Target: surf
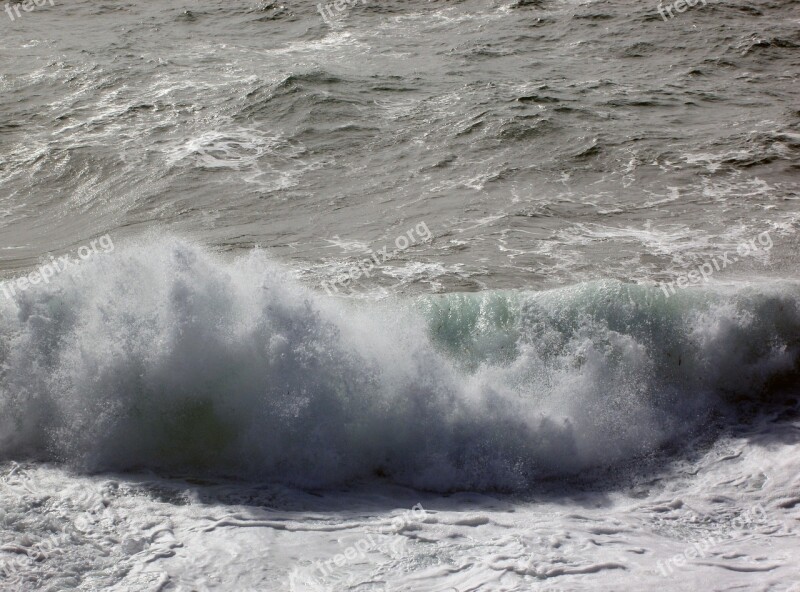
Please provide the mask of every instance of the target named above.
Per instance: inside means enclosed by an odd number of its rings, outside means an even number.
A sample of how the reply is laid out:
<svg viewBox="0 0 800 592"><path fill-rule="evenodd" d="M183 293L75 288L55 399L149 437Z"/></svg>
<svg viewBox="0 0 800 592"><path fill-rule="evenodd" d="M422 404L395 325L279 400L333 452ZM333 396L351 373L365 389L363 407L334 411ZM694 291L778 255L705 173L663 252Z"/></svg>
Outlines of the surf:
<svg viewBox="0 0 800 592"><path fill-rule="evenodd" d="M258 250L227 259L181 238L154 235L119 246L112 255L91 259L0 305L0 459L56 461L82 471L145 469L261 479L303 487L332 487L376 477L428 490L524 490L543 479L568 477L632 462L693 440L714 424L734 424L749 410L787 404L796 385L800 347L800 284L792 281L761 281L683 290L667 299L657 287L599 280L542 292L494 291L365 302L331 297L300 284L288 270Z"/></svg>

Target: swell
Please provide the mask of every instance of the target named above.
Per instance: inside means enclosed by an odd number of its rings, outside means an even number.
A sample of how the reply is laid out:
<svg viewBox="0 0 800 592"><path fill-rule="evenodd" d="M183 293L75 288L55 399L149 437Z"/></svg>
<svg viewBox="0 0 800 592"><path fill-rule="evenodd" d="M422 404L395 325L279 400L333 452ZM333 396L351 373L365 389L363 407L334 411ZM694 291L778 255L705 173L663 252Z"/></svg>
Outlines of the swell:
<svg viewBox="0 0 800 592"><path fill-rule="evenodd" d="M331 486L380 475L399 483L431 489L524 489L542 478L567 476L631 461L693 437L714 417L736 422L740 410L783 400L783 395L796 392L800 339L800 285L789 281L682 291L668 299L657 288L602 281L545 292L484 292L369 304L330 299L298 284L288 271L257 252L227 262L179 239L151 237L86 263L0 304L0 457L57 460L83 470L147 468L259 478L303 486Z"/></svg>

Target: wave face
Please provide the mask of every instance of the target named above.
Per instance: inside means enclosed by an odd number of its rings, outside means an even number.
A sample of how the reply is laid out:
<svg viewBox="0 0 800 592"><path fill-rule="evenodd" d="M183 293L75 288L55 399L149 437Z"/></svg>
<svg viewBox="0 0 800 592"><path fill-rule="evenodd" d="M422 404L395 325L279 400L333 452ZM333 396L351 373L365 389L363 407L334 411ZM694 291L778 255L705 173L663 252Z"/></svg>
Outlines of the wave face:
<svg viewBox="0 0 800 592"><path fill-rule="evenodd" d="M747 402L768 402L796 378L800 353L800 285L791 282L686 290L668 299L656 288L612 282L595 282L547 292L452 294L404 302L358 303L325 297L302 286L259 251L227 262L181 239L152 238L91 260L0 305L0 456L7 459L35 458L65 462L81 470L136 469L181 470L273 480L299 486L326 487L380 475L399 483L430 489L523 489L539 479L618 465L692 438L713 418L734 414Z"/></svg>

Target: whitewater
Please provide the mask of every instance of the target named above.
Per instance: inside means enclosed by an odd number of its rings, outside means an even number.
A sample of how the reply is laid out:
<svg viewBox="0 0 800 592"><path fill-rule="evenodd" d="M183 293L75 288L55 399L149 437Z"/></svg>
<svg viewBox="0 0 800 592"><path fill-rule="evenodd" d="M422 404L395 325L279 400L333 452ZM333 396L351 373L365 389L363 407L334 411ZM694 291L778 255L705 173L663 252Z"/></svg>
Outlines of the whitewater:
<svg viewBox="0 0 800 592"><path fill-rule="evenodd" d="M9 4L0 17L0 592L639 592L643 590L800 592L800 193L799 28L797 3L789 0L722 0L683 5L633 0L418 0L336 3L202 0L70 2Z"/></svg>
<svg viewBox="0 0 800 592"><path fill-rule="evenodd" d="M262 252L225 260L183 240L150 238L62 273L48 285L3 303L0 444L6 458L28 460L4 464L3 523L6 529L26 531L27 549L35 549L66 524L75 529L42 566L23 564L14 574L20 583L50 575L50 590L84 581L108 589L144 589L166 580L179 589L214 589L202 561L218 567L217 547L246 565L262 556L258 569L218 576L217 586L251 591L290 581L332 590L382 585L389 589L509 589L570 574L602 574L614 589L635 589L643 584L616 574L634 571L657 580L665 547L680 550L692 539L717 538L691 572L671 574L697 584L697 574L721 566L732 573L728 587L741 575L761 571L782 582L797 573L793 510L797 503L796 420L777 421L795 408L800 326L800 283L773 281L682 292L668 299L658 288L601 281L544 292L500 292L430 296L406 302L353 302L310 291ZM324 578L308 576L310 560L331 559L360 536L404 537L400 553L370 548L361 560ZM427 512L419 519L382 533L379 526L419 503ZM441 550L459 561L448 567L430 562ZM756 508L760 511L736 529L734 519Z"/></svg>

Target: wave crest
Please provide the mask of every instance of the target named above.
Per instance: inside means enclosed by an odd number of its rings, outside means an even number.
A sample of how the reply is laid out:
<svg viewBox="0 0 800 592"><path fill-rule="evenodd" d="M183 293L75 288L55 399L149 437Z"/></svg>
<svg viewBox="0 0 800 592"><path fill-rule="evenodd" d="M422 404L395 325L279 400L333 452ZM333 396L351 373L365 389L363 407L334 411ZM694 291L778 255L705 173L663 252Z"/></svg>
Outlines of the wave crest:
<svg viewBox="0 0 800 592"><path fill-rule="evenodd" d="M302 486L330 486L379 475L405 484L432 489L524 489L541 477L568 475L630 461L691 436L714 415L734 413L744 401L762 402L775 394L777 386L796 385L800 345L800 286L791 282L684 291L666 300L659 289L612 282L595 282L547 292L456 294L389 303L352 303L311 292L259 251L227 262L184 240L148 239L88 262L0 306L0 457L60 460L85 470L153 468L264 478Z"/></svg>

